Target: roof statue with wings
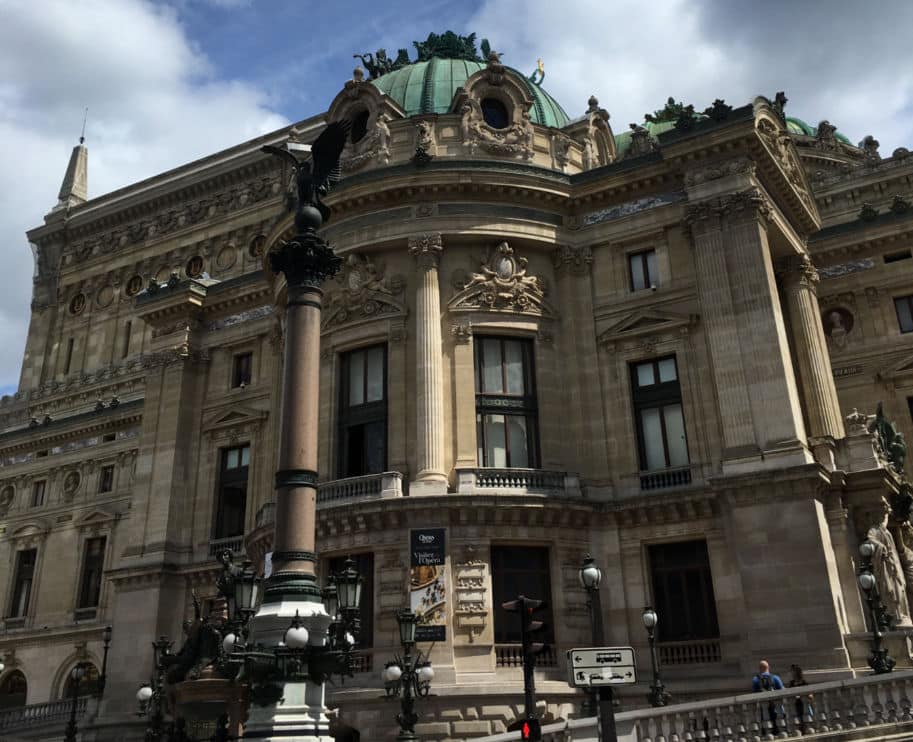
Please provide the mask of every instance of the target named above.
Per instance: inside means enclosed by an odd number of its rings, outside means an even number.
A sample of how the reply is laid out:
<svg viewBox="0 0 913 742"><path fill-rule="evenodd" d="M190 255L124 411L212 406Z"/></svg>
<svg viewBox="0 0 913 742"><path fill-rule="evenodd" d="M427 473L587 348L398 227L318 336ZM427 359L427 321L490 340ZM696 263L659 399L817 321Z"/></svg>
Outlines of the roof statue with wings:
<svg viewBox="0 0 913 742"><path fill-rule="evenodd" d="M262 146L262 151L281 158L289 162L295 170L298 195L298 201L295 219L295 225L299 233L318 229L330 218L330 210L321 200L321 196L325 195L340 178L339 160L349 133L350 121L345 120L330 123L311 145L311 162L301 161L286 149L271 145Z"/></svg>

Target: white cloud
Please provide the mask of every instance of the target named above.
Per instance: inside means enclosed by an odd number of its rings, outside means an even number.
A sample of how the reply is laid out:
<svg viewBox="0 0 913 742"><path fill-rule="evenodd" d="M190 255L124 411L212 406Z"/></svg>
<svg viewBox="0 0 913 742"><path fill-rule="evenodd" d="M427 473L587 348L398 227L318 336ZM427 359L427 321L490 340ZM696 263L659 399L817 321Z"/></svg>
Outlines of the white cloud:
<svg viewBox="0 0 913 742"><path fill-rule="evenodd" d="M28 322L33 258L24 231L42 223L43 216L54 204L72 147L79 136L84 108L88 106L89 194L94 197L282 126L287 121L272 110L261 92L244 82L216 80L205 56L192 43L173 11L141 0L85 0L76 6L65 0L43 0L39 3L0 0L0 71L0 160L5 164L0 170L0 246L4 261L0 294L0 346L8 351L0 356L0 390L17 383Z"/></svg>
<svg viewBox="0 0 913 742"><path fill-rule="evenodd" d="M882 153L888 155L898 146L913 148L913 49L908 38L913 21L913 4L906 0L884 0L873 4L812 0L799 3L777 0L706 0L701 3L679 0L648 3L641 0L562 0L559 13L553 0L486 0L468 26L489 37L494 48L505 51L505 63L531 72L537 57L542 57L546 67L545 87L573 116L581 115L592 92L610 113L616 134L662 105L670 95L702 109L721 97L734 106L744 105L760 94L770 96L784 89L790 99L786 113L808 120L813 126L826 117L855 142L870 132L880 140Z"/></svg>

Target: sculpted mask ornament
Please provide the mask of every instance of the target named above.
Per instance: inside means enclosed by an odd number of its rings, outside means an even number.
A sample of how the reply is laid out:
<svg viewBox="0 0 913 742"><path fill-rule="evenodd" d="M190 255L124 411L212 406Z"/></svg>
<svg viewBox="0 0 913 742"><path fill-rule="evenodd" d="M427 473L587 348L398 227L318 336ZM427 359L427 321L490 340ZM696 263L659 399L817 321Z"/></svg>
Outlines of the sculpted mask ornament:
<svg viewBox="0 0 913 742"><path fill-rule="evenodd" d="M7 485L0 490L0 513L6 513L11 506L15 495L15 488L11 485Z"/></svg>
<svg viewBox="0 0 913 742"><path fill-rule="evenodd" d="M541 280L537 277L527 275L527 259L516 255L506 241L498 244L484 259L478 272L472 274L471 278L450 303L452 309L480 308L493 310L512 311L541 315L549 312L544 302L545 289Z"/></svg>
<svg viewBox="0 0 913 742"><path fill-rule="evenodd" d="M64 494L67 499L71 499L76 493L79 487L80 481L81 480L79 472L75 471L70 471L64 480L63 489Z"/></svg>

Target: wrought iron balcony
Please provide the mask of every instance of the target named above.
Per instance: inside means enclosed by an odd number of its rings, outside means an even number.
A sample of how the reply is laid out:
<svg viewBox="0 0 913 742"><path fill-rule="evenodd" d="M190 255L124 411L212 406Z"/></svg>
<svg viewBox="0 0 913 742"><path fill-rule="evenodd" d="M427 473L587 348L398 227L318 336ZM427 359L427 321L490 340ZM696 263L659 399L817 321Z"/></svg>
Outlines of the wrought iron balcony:
<svg viewBox="0 0 913 742"><path fill-rule="evenodd" d="M581 493L578 475L565 472L523 468L462 468L456 470L457 480L457 492L461 494L494 494L495 492L513 494L541 494L555 496L580 497Z"/></svg>

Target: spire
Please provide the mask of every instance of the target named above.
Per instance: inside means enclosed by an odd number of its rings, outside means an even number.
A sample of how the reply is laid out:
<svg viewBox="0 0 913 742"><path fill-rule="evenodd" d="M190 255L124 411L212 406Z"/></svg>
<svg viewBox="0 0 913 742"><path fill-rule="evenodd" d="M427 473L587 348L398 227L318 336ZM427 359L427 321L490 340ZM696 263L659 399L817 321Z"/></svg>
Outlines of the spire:
<svg viewBox="0 0 913 742"><path fill-rule="evenodd" d="M54 211L78 205L87 200L87 161L88 151L84 144L85 136L85 117L79 143L73 149L65 175L58 196L58 204L54 207Z"/></svg>

